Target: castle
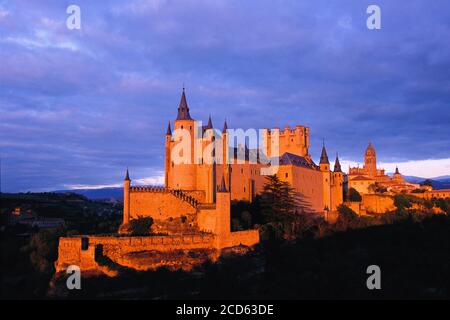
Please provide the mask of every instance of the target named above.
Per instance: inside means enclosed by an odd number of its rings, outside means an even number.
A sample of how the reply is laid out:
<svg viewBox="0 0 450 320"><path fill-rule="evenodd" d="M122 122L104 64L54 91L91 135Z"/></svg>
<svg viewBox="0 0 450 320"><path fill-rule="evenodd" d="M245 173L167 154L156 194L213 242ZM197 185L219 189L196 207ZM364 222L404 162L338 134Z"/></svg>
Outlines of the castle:
<svg viewBox="0 0 450 320"><path fill-rule="evenodd" d="M184 88L183 89L176 118L173 124L174 132L169 122L165 137L165 187L132 186L128 168L124 180L123 222L119 234L135 219L151 217L153 221L152 230L153 236L136 237L125 234L108 236L79 236L60 238L56 270L61 271L73 264L83 269L102 269L97 257L105 256L116 264L142 270L161 265L161 261L149 264L135 261L134 252L165 252L197 250L205 250L215 257L223 249L243 246L250 247L259 243L259 230L231 231L230 206L232 200L252 201L263 189L267 174L276 174L280 180L289 182L302 199L298 209L304 212L324 214L336 210L343 200L344 175L337 157L332 171L326 150L323 144L319 165L315 164L309 153L310 142L309 128L298 125L294 128L274 129L260 129L259 147L251 149L246 142L248 131L229 129L226 120L221 131L213 127L211 117L205 126L191 117Z"/></svg>
<svg viewBox="0 0 450 320"><path fill-rule="evenodd" d="M298 125L292 129L287 127L282 131L278 129L261 129L262 143L265 149L250 149L244 141L244 145L234 145L238 130L229 129L225 120L222 130L214 129L210 116L205 127L191 117L184 88L183 90L176 119L173 124L174 134L169 123L165 137L165 188L170 195L176 192L185 196L192 203L204 205L217 203L220 190L227 190L231 200L242 200L251 202L263 189L267 172L273 172L282 180L290 183L302 199L302 210L321 214L325 210L336 210L337 206L343 202L343 189L344 175L337 157L332 171L325 147L323 145L319 165L315 164L309 153L309 128ZM166 219L173 215L180 214L180 207L167 207L168 203L141 188L131 187L128 172L124 184L124 224L139 216L150 216L157 220ZM277 165L267 163L263 159L272 159L278 157Z"/></svg>
<svg viewBox="0 0 450 320"><path fill-rule="evenodd" d="M376 151L371 143L366 148L363 167L349 168L349 175L344 175L337 155L332 171L325 146L323 144L318 166L314 163L309 152L310 140L308 127L298 125L293 128L260 129L258 134L255 130L229 129L226 120L221 130L214 127L210 116L206 125L192 118L183 88L176 119L173 123L173 132L170 121L165 135L165 186L132 186L128 168L124 180L123 220L118 234L103 236L76 236L59 238L57 272L65 270L71 265L77 265L83 270L94 270L113 275L117 274L102 263L105 259L118 265L139 270L148 270L163 266L188 270L207 259L214 260L225 250L247 250L259 243L259 230L231 231L230 210L232 200L252 202L263 190L267 175L275 175L292 186L301 200L298 206L298 211L322 215L331 223L337 216L337 207L344 203L359 214L382 214L395 209L392 193L416 191L421 186L406 182L397 168L392 177L377 167ZM134 222L150 216L153 222L150 236L131 236L128 228ZM344 187L357 189L362 196L361 201L344 201ZM440 190L437 194L429 191L419 195L425 198L448 195L448 190ZM252 141L256 136L260 140Z"/></svg>

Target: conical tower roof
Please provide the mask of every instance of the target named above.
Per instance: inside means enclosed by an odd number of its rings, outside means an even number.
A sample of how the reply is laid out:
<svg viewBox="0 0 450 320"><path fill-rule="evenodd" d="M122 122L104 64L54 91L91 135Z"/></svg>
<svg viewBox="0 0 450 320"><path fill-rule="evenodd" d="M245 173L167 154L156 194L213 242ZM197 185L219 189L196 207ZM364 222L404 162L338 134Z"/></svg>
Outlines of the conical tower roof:
<svg viewBox="0 0 450 320"><path fill-rule="evenodd" d="M341 166L339 160L338 156L336 153L336 158L334 166L334 172L342 172Z"/></svg>
<svg viewBox="0 0 450 320"><path fill-rule="evenodd" d="M320 164L329 164L329 161L327 153L325 147L325 145L323 145L320 159Z"/></svg>
<svg viewBox="0 0 450 320"><path fill-rule="evenodd" d="M185 93L185 89L183 88L182 94L178 109L178 113L176 121L177 120L192 120L192 119L189 112L189 108L187 102Z"/></svg>

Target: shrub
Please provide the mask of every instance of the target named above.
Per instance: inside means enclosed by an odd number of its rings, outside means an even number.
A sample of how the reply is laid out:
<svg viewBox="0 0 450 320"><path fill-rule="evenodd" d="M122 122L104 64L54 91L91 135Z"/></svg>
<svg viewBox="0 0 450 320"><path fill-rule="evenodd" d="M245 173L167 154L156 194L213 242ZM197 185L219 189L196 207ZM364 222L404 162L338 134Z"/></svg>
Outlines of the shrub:
<svg viewBox="0 0 450 320"><path fill-rule="evenodd" d="M153 219L150 217L140 217L137 219L131 220L128 225L128 231L130 235L137 236L149 235L151 232L151 227L153 223Z"/></svg>
<svg viewBox="0 0 450 320"><path fill-rule="evenodd" d="M412 203L411 202L406 196L402 195L396 195L394 199L394 204L397 208L398 211L404 211L404 210L412 207Z"/></svg>
<svg viewBox="0 0 450 320"><path fill-rule="evenodd" d="M348 195L348 200L352 202L361 202L362 200L362 198L360 194L356 189L350 187Z"/></svg>
<svg viewBox="0 0 450 320"><path fill-rule="evenodd" d="M342 204L340 205L339 205L337 209L339 214L336 223L336 229L341 231L346 230L350 228L354 228L358 227L358 217L357 213L347 206Z"/></svg>

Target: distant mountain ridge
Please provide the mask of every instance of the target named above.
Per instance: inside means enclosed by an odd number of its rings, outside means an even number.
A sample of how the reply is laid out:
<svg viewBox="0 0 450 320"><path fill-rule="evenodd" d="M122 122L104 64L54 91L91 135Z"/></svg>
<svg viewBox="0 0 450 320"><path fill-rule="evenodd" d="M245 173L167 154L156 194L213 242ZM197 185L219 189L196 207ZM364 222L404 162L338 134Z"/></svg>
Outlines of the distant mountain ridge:
<svg viewBox="0 0 450 320"><path fill-rule="evenodd" d="M408 176L404 175L403 177L407 182L419 184L422 183L426 180L430 180L432 183L433 189L450 189L450 177L449 175L436 177L432 178L426 178L414 176ZM393 173L388 173L389 176Z"/></svg>
<svg viewBox="0 0 450 320"><path fill-rule="evenodd" d="M106 187L108 188L88 189L59 190L54 192L61 193L70 192L82 195L92 200L112 200L123 201L123 187ZM449 175L426 179L428 178L413 176L404 176L406 181L412 183L421 183L427 180L431 180L434 189L450 189L450 175Z"/></svg>
<svg viewBox="0 0 450 320"><path fill-rule="evenodd" d="M123 187L105 187L107 188L89 189L80 189L62 190L58 190L54 192L61 193L74 193L82 195L92 200L112 200L123 201Z"/></svg>

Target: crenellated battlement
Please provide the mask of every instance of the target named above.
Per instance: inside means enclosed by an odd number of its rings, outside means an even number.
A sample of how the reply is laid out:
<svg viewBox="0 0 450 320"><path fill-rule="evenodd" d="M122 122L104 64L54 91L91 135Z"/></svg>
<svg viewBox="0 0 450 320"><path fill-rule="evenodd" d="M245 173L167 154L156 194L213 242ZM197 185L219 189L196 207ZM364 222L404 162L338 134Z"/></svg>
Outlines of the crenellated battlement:
<svg viewBox="0 0 450 320"><path fill-rule="evenodd" d="M276 134L280 136L293 135L299 135L301 136L305 134L309 134L309 128L304 126L298 125L294 126L296 127L292 127L286 126L283 130L278 127L275 127L271 129L269 128L265 128L263 129L267 134L269 136Z"/></svg>

